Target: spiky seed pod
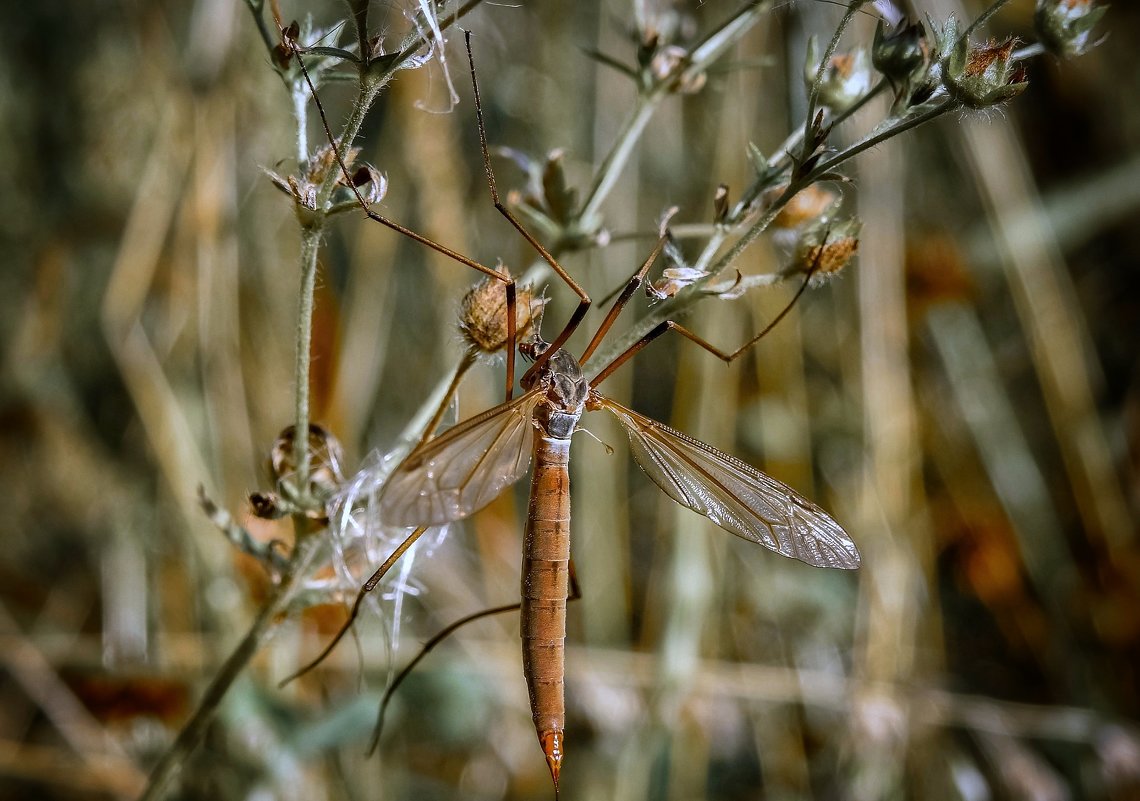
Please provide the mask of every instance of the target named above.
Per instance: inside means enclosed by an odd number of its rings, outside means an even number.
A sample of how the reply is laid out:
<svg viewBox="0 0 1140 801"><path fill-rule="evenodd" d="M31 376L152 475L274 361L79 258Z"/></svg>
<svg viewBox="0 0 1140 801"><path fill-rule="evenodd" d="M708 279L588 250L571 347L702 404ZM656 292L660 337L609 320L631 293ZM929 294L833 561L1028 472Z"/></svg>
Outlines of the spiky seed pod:
<svg viewBox="0 0 1140 801"><path fill-rule="evenodd" d="M858 250L861 224L857 219L852 218L842 221L812 226L802 233L791 267L793 271L811 275L813 280L827 280L838 274L851 262Z"/></svg>
<svg viewBox="0 0 1140 801"><path fill-rule="evenodd" d="M462 335L472 349L488 355L496 353L506 347L508 338L506 288L503 282L487 277L475 284L467 293L461 302L459 328ZM535 295L529 286L516 286L516 339L520 342L536 328L547 300ZM500 272L509 277L509 271L504 267Z"/></svg>
<svg viewBox="0 0 1140 801"><path fill-rule="evenodd" d="M343 446L331 432L316 423L309 423L310 466L308 491L317 499L328 499L339 489L344 480L343 466L344 460ZM292 478L296 470L294 455L295 426L291 425L282 431L271 448L268 467L271 478L280 486Z"/></svg>
<svg viewBox="0 0 1140 801"><path fill-rule="evenodd" d="M1017 40L1008 39L1004 42L981 45L971 45L962 37L943 61L942 76L943 82L950 95L970 108L980 109L1001 103L1023 92L1028 85L1026 69L1012 59Z"/></svg>

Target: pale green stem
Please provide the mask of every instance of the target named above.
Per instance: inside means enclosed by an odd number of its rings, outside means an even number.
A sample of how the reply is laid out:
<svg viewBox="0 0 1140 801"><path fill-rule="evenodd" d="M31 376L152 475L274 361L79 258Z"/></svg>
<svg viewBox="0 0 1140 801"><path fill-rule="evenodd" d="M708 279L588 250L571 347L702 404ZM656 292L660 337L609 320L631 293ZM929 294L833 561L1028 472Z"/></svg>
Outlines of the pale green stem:
<svg viewBox="0 0 1140 801"><path fill-rule="evenodd" d="M309 100L308 94L304 87L294 87L291 92L291 97L296 128L297 167L302 171L306 168L309 157L309 149L307 137L308 104Z"/></svg>
<svg viewBox="0 0 1140 801"><path fill-rule="evenodd" d="M295 486L297 496L304 504L311 500L308 485L310 462L308 435L310 419L310 375L313 307L320 243L333 192L341 173L330 169L318 191L311 221L303 228L300 271L301 281L298 303L295 362L295 415L294 458L296 467ZM359 96L338 140L338 149L343 159L343 153L355 139L370 107L387 79L375 80L362 76Z"/></svg>
<svg viewBox="0 0 1140 801"><path fill-rule="evenodd" d="M296 499L304 504L309 501L308 480L310 461L310 451L308 445L308 435L310 419L310 377L312 330L315 284L318 268L318 258L322 227L310 227L303 230L300 267L301 281L298 303L295 360L295 425L293 446L296 469L295 483Z"/></svg>
<svg viewBox="0 0 1140 801"><path fill-rule="evenodd" d="M603 160L593 181L585 202L579 215L580 219L587 220L594 216L615 185L634 148L666 93L659 90L645 96L639 96L637 104L633 112L626 120L618 134L612 147Z"/></svg>
<svg viewBox="0 0 1140 801"><path fill-rule="evenodd" d="M934 119L955 108L961 108L959 103L949 99L929 109L913 116L903 118L893 125L863 139L828 160L822 162L813 169L808 178L809 183L824 174L832 171L842 163L890 138Z"/></svg>

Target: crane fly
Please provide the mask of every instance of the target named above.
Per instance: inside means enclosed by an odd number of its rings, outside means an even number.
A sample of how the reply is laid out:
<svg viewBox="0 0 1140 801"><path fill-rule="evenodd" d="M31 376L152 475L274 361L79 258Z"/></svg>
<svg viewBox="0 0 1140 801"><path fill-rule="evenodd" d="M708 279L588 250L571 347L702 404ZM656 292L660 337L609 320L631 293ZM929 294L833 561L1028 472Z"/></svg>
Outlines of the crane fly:
<svg viewBox="0 0 1140 801"><path fill-rule="evenodd" d="M569 463L571 439L584 412L605 409L614 415L627 433L635 462L669 497L738 536L814 566L849 569L859 566L859 551L842 527L823 510L791 488L734 457L622 405L597 391L599 383L658 335L672 328L708 348L713 348L674 322L663 323L612 361L591 380L582 368L646 273L661 246L631 280L580 359L535 337L519 346L520 353L535 366L522 377L522 395L463 422L412 451L392 473L380 495L380 519L388 525L424 527L452 522L472 515L521 478L533 460L529 508L524 537L521 616L523 662L535 727L556 789L564 750L564 646L570 574L570 510Z"/></svg>
<svg viewBox="0 0 1140 801"><path fill-rule="evenodd" d="M464 519L483 508L523 476L534 462L525 535L520 604L479 612L452 625L435 637L389 689L389 694L426 651L461 624L491 613L520 608L523 662L534 724L557 794L565 727L564 678L567 599L574 582L570 560L569 462L571 439L584 412L605 409L614 415L627 433L635 462L668 496L735 535L816 567L857 568L861 559L851 538L827 513L794 490L740 460L604 396L596 389L608 376L659 336L672 329L727 363L733 361L775 326L807 288L815 266L807 270L802 286L782 312L761 332L731 354L722 351L673 321L662 322L590 378L583 369L664 248L665 236L620 294L582 355L576 358L562 347L584 318L593 301L500 200L490 161L469 32L466 36L485 173L495 207L578 297L578 306L551 344L534 331L517 349L532 364L519 381L524 394L512 399L517 322L514 279L415 233L371 210L354 186L292 34L283 31L284 42L298 62L312 93L337 163L368 217L501 283L505 291L507 400L429 440L432 424L419 445L397 466L380 491L380 520L388 526L416 527L361 588L346 623L313 661L280 683L286 683L321 663L350 628L365 598L394 564L428 528Z"/></svg>

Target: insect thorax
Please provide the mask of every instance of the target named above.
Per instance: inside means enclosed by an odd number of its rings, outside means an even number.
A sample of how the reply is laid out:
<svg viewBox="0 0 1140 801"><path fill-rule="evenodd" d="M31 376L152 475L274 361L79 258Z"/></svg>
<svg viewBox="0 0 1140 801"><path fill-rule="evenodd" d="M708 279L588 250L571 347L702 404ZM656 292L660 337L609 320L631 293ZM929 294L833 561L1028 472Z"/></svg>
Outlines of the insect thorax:
<svg viewBox="0 0 1140 801"><path fill-rule="evenodd" d="M546 401L535 410L535 419L547 435L556 438L565 439L570 437L583 412L590 387L577 360L565 350L558 349L539 372L536 383L546 389Z"/></svg>

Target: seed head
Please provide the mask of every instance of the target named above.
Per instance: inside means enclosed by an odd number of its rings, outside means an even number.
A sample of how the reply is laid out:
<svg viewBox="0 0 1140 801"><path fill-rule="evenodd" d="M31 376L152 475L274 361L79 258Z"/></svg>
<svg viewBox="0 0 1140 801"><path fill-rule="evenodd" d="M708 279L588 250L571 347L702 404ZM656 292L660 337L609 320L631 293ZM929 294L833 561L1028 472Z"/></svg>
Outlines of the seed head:
<svg viewBox="0 0 1140 801"><path fill-rule="evenodd" d="M256 492L250 495L251 506L258 517L272 519L299 512L314 520L327 520L324 505L340 488L344 481L344 450L338 439L324 427L310 422L308 443L310 455L309 485L305 491L321 505L315 508L301 508L296 504L297 492L291 483L296 473L294 442L296 426L290 425L284 429L273 444L268 461L268 472L281 491L282 495L272 492Z"/></svg>
<svg viewBox="0 0 1140 801"><path fill-rule="evenodd" d="M814 282L832 278L844 269L852 260L858 249L861 224L857 219L851 218L842 221L812 226L801 235L791 267L792 271L811 275Z"/></svg>
<svg viewBox="0 0 1140 801"><path fill-rule="evenodd" d="M508 338L506 286L503 282L487 277L475 284L464 297L461 303L459 327L462 335L472 349L489 355L506 348ZM536 329L546 302L546 298L536 297L529 286L516 286L516 339L521 342L531 331ZM510 276L505 266L500 272Z"/></svg>

